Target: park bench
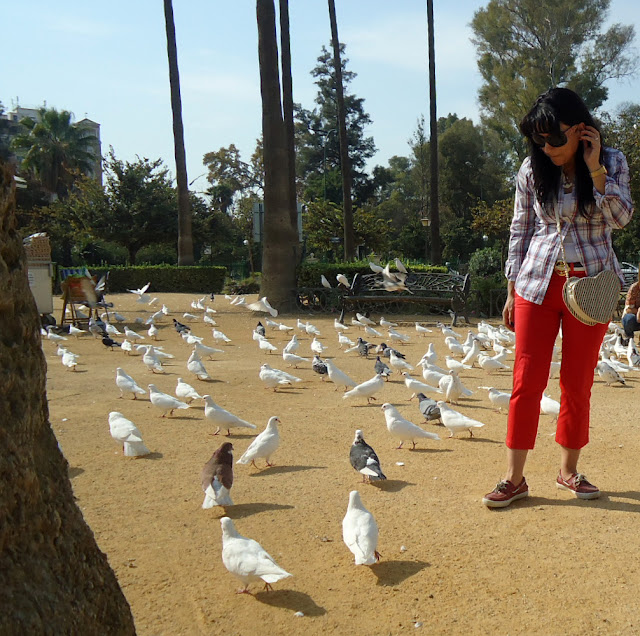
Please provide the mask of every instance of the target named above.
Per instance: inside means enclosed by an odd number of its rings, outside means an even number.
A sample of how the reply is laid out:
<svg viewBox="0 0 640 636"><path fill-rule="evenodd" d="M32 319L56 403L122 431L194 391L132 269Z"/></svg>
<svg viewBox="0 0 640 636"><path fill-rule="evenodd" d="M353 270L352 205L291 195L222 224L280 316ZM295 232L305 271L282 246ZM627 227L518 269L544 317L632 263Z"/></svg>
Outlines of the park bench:
<svg viewBox="0 0 640 636"><path fill-rule="evenodd" d="M344 320L345 312L352 311L364 312L374 309L384 315L406 311L408 305L420 305L427 313L448 314L452 316L452 326L456 326L458 317L463 316L466 322L470 322L468 316L468 304L470 289L470 276L453 273L410 272L405 281L406 291L386 291L383 287L381 274L372 273L356 274L350 287L342 294L340 321Z"/></svg>

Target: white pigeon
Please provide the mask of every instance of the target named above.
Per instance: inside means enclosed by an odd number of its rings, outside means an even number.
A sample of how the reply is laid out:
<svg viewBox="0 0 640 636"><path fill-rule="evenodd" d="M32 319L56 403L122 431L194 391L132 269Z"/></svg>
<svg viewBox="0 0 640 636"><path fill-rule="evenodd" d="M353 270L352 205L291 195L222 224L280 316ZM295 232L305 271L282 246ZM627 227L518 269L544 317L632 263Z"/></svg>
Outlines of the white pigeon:
<svg viewBox="0 0 640 636"><path fill-rule="evenodd" d="M384 269L383 267L378 264L373 262L369 262L369 265L372 272L377 273L382 273Z"/></svg>
<svg viewBox="0 0 640 636"><path fill-rule="evenodd" d="M376 324L375 322L363 314L356 312L356 317L359 322L363 325L368 326L375 326Z"/></svg>
<svg viewBox="0 0 640 636"><path fill-rule="evenodd" d="M154 340L157 340L157 335L159 332L158 328L156 327L154 323L151 323L147 333L150 338Z"/></svg>
<svg viewBox="0 0 640 636"><path fill-rule="evenodd" d="M326 358L325 362L329 378L336 386L336 391L339 386L345 386L345 391L350 387L354 387L358 384L335 365L332 360Z"/></svg>
<svg viewBox="0 0 640 636"><path fill-rule="evenodd" d="M316 336L320 336L322 334L321 333L316 326L311 323L307 322L305 326L305 330L307 334Z"/></svg>
<svg viewBox="0 0 640 636"><path fill-rule="evenodd" d="M124 355L129 355L132 351L133 350L132 343L130 342L126 339L124 339L121 344L121 350L126 354Z"/></svg>
<svg viewBox="0 0 640 636"><path fill-rule="evenodd" d="M151 283L149 281L147 284L140 288L136 289L130 289L126 290L128 291L139 296L142 296L149 288Z"/></svg>
<svg viewBox="0 0 640 636"><path fill-rule="evenodd" d="M261 298L257 301L252 303L247 304L246 307L252 311L256 312L269 313L272 317L276 317L278 315L278 311L271 306L268 301L266 296Z"/></svg>
<svg viewBox="0 0 640 636"><path fill-rule="evenodd" d="M440 408L441 418L444 425L450 432L449 438L453 437L458 433L464 431L468 431L471 437L473 437L472 429L483 427L484 423L473 419L453 409L445 401L438 401L436 405Z"/></svg>
<svg viewBox="0 0 640 636"><path fill-rule="evenodd" d="M182 317L190 321L192 321L197 320L198 316L195 315L188 312L184 312L186 313L183 313Z"/></svg>
<svg viewBox="0 0 640 636"><path fill-rule="evenodd" d="M355 565L371 565L379 561L381 556L377 550L378 536L379 532L377 524L373 516L363 505L358 491L350 491L349 502L346 514L342 521L343 541L355 557Z"/></svg>
<svg viewBox="0 0 640 636"><path fill-rule="evenodd" d="M416 444L416 439L425 438L437 440L441 439L437 434L426 431L402 417L397 409L389 403L384 403L381 408L384 414L388 431L395 437L401 440L400 444L397 448L402 448L404 441L411 440L413 449Z"/></svg>
<svg viewBox="0 0 640 636"><path fill-rule="evenodd" d="M321 283L323 287L331 289L332 287L331 285L325 276L322 273L321 278Z"/></svg>
<svg viewBox="0 0 640 636"><path fill-rule="evenodd" d="M431 364L436 364L439 355L435 351L433 343L429 343L427 351L421 358L420 362L427 362Z"/></svg>
<svg viewBox="0 0 640 636"><path fill-rule="evenodd" d="M477 358L478 364L481 368L491 374L495 371L506 370L512 370L508 366L495 357L491 357L480 354Z"/></svg>
<svg viewBox="0 0 640 636"><path fill-rule="evenodd" d="M288 363L295 368L298 368L298 364L305 362L311 362L310 358L305 358L297 355L293 353L290 353L283 349L282 356L284 361Z"/></svg>
<svg viewBox="0 0 640 636"><path fill-rule="evenodd" d="M297 350L299 347L299 342L296 334L293 334L291 339L284 348L283 352L294 354Z"/></svg>
<svg viewBox="0 0 640 636"><path fill-rule="evenodd" d="M169 315L170 311L170 309L164 304L163 303L161 310L160 310L164 316Z"/></svg>
<svg viewBox="0 0 640 636"><path fill-rule="evenodd" d="M472 391L466 388L460 379L456 370L452 368L448 375L442 377L439 383L439 387L445 395L445 401L452 403L456 403L462 397L468 397L472 395Z"/></svg>
<svg viewBox="0 0 640 636"><path fill-rule="evenodd" d="M451 336L445 337L445 342L450 352L454 355L464 356L465 352L463 347L457 339Z"/></svg>
<svg viewBox="0 0 640 636"><path fill-rule="evenodd" d="M69 327L69 335L78 338L83 335L88 335L88 332L84 330L77 328L72 323Z"/></svg>
<svg viewBox="0 0 640 636"><path fill-rule="evenodd" d="M161 363L156 353L155 348L151 345L147 345L145 348L145 352L142 358L143 363L147 366L148 369L155 373L157 372L164 373Z"/></svg>
<svg viewBox="0 0 640 636"><path fill-rule="evenodd" d="M271 584L293 575L281 568L267 552L255 541L240 535L229 517L222 517L220 521L222 529L222 561L228 571L241 580L244 586L238 593L248 593L248 587L251 582L261 580L265 582L265 589L272 589Z"/></svg>
<svg viewBox="0 0 640 636"><path fill-rule="evenodd" d="M449 327L448 327L442 323L437 323L437 327L441 329L442 334L445 338L451 336L457 339L458 341L460 338L460 334L459 334L454 331Z"/></svg>
<svg viewBox="0 0 640 636"><path fill-rule="evenodd" d="M227 436L230 436L230 428L244 428L255 429L256 426L245 421L216 404L209 394L203 396L205 403L205 417L215 423L218 427L214 434L215 436L223 429L227 429Z"/></svg>
<svg viewBox="0 0 640 636"><path fill-rule="evenodd" d="M396 355L393 349L390 351L389 362L390 366L397 370L400 374L404 370L410 371L414 370L414 367L403 359Z"/></svg>
<svg viewBox="0 0 640 636"><path fill-rule="evenodd" d="M328 348L319 341L315 336L310 344L310 348L313 353L318 355L322 355L324 351Z"/></svg>
<svg viewBox="0 0 640 636"><path fill-rule="evenodd" d="M375 337L384 338L383 334L371 326L365 325L364 329L366 334L370 336Z"/></svg>
<svg viewBox="0 0 640 636"><path fill-rule="evenodd" d="M213 328L212 331L213 337L216 341L221 340L226 343L231 342L231 339L230 339L221 331L217 329Z"/></svg>
<svg viewBox="0 0 640 636"><path fill-rule="evenodd" d="M176 396L180 399L184 400L188 405L195 399L202 399L202 397L192 386L185 382L179 377L177 380L177 385L175 391Z"/></svg>
<svg viewBox="0 0 640 636"><path fill-rule="evenodd" d="M67 340L67 337L61 336L52 331L51 327L49 325L47 328L47 339L56 342Z"/></svg>
<svg viewBox="0 0 640 636"><path fill-rule="evenodd" d="M161 392L153 383L148 385L150 396L150 400L152 404L163 412L162 417L165 417L167 413L172 416L174 409L186 409L190 408L189 405L168 394Z"/></svg>
<svg viewBox="0 0 640 636"><path fill-rule="evenodd" d="M180 334L184 341L189 345L194 345L197 343L202 342L203 338L201 337L196 336L190 332L184 332Z"/></svg>
<svg viewBox="0 0 640 636"><path fill-rule="evenodd" d="M427 384L435 385L439 385L441 378L447 375L437 371L430 368L426 362L419 363L423 368L422 374L423 378Z"/></svg>
<svg viewBox="0 0 640 636"><path fill-rule="evenodd" d="M480 386L477 388L488 390L488 396L491 403L497 411L505 410L508 412L512 393L501 391L493 387Z"/></svg>
<svg viewBox="0 0 640 636"><path fill-rule="evenodd" d="M342 345L356 346L355 345L355 343L343 333L342 332L338 332L338 338L339 346L341 349Z"/></svg>
<svg viewBox="0 0 640 636"><path fill-rule="evenodd" d="M124 332L127 339L134 342L137 340L141 340L146 338L145 337L132 330L127 327L125 327Z"/></svg>
<svg viewBox="0 0 640 636"><path fill-rule="evenodd" d="M627 348L626 355L629 365L634 368L638 368L640 365L640 355L635 347L635 343L633 338L629 338L629 342Z"/></svg>
<svg viewBox="0 0 640 636"><path fill-rule="evenodd" d="M293 327L286 325L282 323L278 323L278 329L281 331L290 331L294 329Z"/></svg>
<svg viewBox="0 0 640 636"><path fill-rule="evenodd" d="M401 373L404 377L405 386L413 393L418 393L422 392L426 395L432 393L442 394L442 391L438 388L421 382L412 377L408 372L405 371Z"/></svg>
<svg viewBox="0 0 640 636"><path fill-rule="evenodd" d="M474 339L469 349L466 354L462 360L462 363L467 365L472 366L481 352L481 346L478 340Z"/></svg>
<svg viewBox="0 0 640 636"><path fill-rule="evenodd" d="M270 353L273 351L277 351L277 347L276 347L269 342L265 337L260 336L257 340L259 345L260 350L269 352Z"/></svg>
<svg viewBox="0 0 640 636"><path fill-rule="evenodd" d="M372 397L383 388L385 383L382 374L376 374L374 377L356 386L352 389L344 393L342 397L345 399L360 397L366 398L368 403L377 398Z"/></svg>
<svg viewBox="0 0 640 636"><path fill-rule="evenodd" d="M259 375L260 379L265 385L266 388L272 388L275 392L279 386L287 385L291 385L295 382L301 382L302 379L287 373L278 369L274 369L267 364L262 364L260 370Z"/></svg>
<svg viewBox="0 0 640 636"><path fill-rule="evenodd" d="M388 334L389 338L393 341L403 342L404 343L409 342L410 338L408 335L398 332L391 328L388 328Z"/></svg>
<svg viewBox="0 0 640 636"><path fill-rule="evenodd" d="M118 330L115 326L107 322L105 322L105 329L108 334L112 336L118 337L123 335L123 333Z"/></svg>
<svg viewBox="0 0 640 636"><path fill-rule="evenodd" d="M277 416L272 416L268 421L266 427L251 443L245 452L236 463L245 465L249 463L256 467L255 459L265 459L266 465L271 466L270 458L279 446L280 440L278 428L277 424L281 422Z"/></svg>
<svg viewBox="0 0 640 636"><path fill-rule="evenodd" d="M207 356L211 359L211 356L215 353L224 353L224 351L216 348L204 345L200 342L194 343L194 348L199 354Z"/></svg>
<svg viewBox="0 0 640 636"><path fill-rule="evenodd" d="M454 359L450 356L445 356L445 361L446 365L449 370L455 370L459 372L463 369L471 369L471 366L458 361Z"/></svg>
<svg viewBox="0 0 640 636"><path fill-rule="evenodd" d="M65 349L61 357L61 362L65 367L70 368L74 371L76 370L78 355L71 352Z"/></svg>
<svg viewBox="0 0 640 636"><path fill-rule="evenodd" d="M194 348L187 362L187 369L193 374L200 380L206 380L211 379L196 349Z"/></svg>
<svg viewBox="0 0 640 636"><path fill-rule="evenodd" d="M340 273L336 275L336 280L341 284L348 288L350 287L350 284L346 276Z"/></svg>
<svg viewBox="0 0 640 636"><path fill-rule="evenodd" d="M203 317L203 321L213 326L217 326L217 322L212 318L206 314L204 314Z"/></svg>
<svg viewBox="0 0 640 636"><path fill-rule="evenodd" d="M432 330L425 327L421 325L417 322L415 322L415 326L416 332L422 334L425 338L427 333L432 333Z"/></svg>
<svg viewBox="0 0 640 636"><path fill-rule="evenodd" d="M126 321L126 317L122 315L117 312L114 312L113 314L115 318L118 322L124 322Z"/></svg>
<svg viewBox="0 0 640 636"><path fill-rule="evenodd" d="M137 394L146 395L147 392L138 385L133 378L126 373L122 368L118 367L116 370L116 384L120 390L120 398L124 397L124 393L133 393L133 399L137 399Z"/></svg>
<svg viewBox="0 0 640 636"><path fill-rule="evenodd" d="M123 444L123 455L127 457L140 457L150 454L150 450L146 446L143 441L141 433L134 423L125 417L119 412L109 412L109 427L112 438L118 442Z"/></svg>
<svg viewBox="0 0 640 636"><path fill-rule="evenodd" d="M625 386L626 381L618 371L606 361L602 360L597 364L596 369L600 377L604 380L606 385L609 386L613 383L619 383Z"/></svg>
<svg viewBox="0 0 640 636"><path fill-rule="evenodd" d="M146 319L145 324L152 324L153 322L161 320L164 315L162 311L160 310L159 310Z"/></svg>
<svg viewBox="0 0 640 636"><path fill-rule="evenodd" d="M334 328L339 331L344 331L349 330L349 327L340 322L338 319L334 319Z"/></svg>
<svg viewBox="0 0 640 636"><path fill-rule="evenodd" d="M560 403L549 396L544 391L540 404L540 409L542 413L549 415L555 415L556 417L559 415L560 407Z"/></svg>
<svg viewBox="0 0 640 636"><path fill-rule="evenodd" d="M399 326L398 325L398 323L394 323L387 320L382 316L379 321L379 325L383 327L391 328Z"/></svg>

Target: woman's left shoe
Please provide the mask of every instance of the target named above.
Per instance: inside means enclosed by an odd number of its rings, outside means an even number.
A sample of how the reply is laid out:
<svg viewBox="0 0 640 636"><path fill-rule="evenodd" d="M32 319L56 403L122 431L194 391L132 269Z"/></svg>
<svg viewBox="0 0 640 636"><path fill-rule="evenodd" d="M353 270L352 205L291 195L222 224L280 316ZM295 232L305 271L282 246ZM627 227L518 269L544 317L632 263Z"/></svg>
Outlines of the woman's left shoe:
<svg viewBox="0 0 640 636"><path fill-rule="evenodd" d="M556 488L566 490L573 492L577 498L584 499L597 499L601 494L599 489L588 481L584 475L579 473L574 473L570 478L566 480L562 477L562 473L560 471L556 481Z"/></svg>

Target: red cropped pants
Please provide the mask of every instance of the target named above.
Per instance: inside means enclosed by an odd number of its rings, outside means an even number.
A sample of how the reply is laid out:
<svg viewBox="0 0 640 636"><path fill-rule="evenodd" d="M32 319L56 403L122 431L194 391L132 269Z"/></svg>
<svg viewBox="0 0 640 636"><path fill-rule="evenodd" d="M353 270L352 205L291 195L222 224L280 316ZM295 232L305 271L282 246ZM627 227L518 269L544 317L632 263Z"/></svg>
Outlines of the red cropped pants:
<svg viewBox="0 0 640 636"><path fill-rule="evenodd" d="M595 367L598 361L599 349L607 329L607 324L588 326L574 318L566 307L562 297L562 289L566 279L554 272L542 305L529 302L516 294L514 316L516 343L512 394L509 411L506 444L510 449L534 449L540 413L540 400L547 385L554 344L562 323L562 357L560 375L561 403L555 438L557 443L571 449L580 449L589 442L589 420L591 389L593 384ZM585 274L577 272L571 275L580 276Z"/></svg>

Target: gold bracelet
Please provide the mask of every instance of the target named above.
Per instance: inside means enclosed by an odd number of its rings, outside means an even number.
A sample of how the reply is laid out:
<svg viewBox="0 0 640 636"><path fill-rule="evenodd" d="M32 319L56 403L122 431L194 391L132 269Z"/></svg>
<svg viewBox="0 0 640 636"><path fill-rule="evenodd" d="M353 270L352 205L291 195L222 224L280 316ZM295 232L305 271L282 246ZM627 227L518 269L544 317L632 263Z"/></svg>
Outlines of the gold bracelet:
<svg viewBox="0 0 640 636"><path fill-rule="evenodd" d="M592 178L597 177L601 175L605 175L605 177L608 173L606 167L602 164L598 169L592 172L589 173Z"/></svg>

